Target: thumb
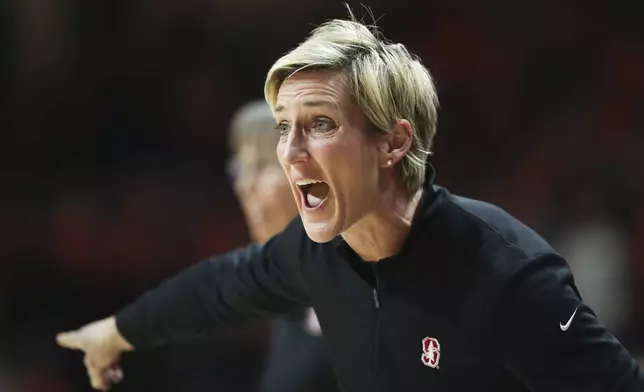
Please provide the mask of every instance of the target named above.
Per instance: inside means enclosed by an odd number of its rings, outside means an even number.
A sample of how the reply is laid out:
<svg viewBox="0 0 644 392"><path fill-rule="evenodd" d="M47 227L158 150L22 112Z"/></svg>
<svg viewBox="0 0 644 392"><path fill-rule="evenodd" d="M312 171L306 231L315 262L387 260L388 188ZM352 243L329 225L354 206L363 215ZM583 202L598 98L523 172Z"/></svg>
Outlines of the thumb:
<svg viewBox="0 0 644 392"><path fill-rule="evenodd" d="M61 333L56 336L56 340L58 344L62 347L70 349L78 350L82 350L83 346L82 342L83 340L80 333L76 331Z"/></svg>

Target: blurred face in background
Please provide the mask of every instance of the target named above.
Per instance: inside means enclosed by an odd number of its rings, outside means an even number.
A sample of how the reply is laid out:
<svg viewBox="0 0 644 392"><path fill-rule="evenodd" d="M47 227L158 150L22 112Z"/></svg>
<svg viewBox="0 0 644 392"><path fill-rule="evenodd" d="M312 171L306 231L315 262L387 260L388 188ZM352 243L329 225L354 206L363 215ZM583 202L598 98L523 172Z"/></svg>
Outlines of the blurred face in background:
<svg viewBox="0 0 644 392"><path fill-rule="evenodd" d="M283 230L286 226L297 215L297 209L290 188L289 183L277 159L275 150L278 139L276 131L267 126L265 130L245 134L236 145L229 163L229 172L234 185L234 189L244 214L251 238L255 242L265 242L269 239Z"/></svg>

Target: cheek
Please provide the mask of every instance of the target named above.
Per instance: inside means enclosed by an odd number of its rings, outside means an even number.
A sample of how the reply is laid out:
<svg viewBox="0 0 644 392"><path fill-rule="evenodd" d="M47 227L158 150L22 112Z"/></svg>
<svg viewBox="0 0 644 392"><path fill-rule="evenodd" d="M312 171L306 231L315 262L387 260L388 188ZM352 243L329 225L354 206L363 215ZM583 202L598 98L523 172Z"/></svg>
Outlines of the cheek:
<svg viewBox="0 0 644 392"><path fill-rule="evenodd" d="M319 156L319 160L326 170L334 173L334 180L346 185L347 189L343 189L343 193L355 193L364 185L372 184L374 179L374 175L377 175L377 154L373 151L374 149L358 140L350 140L340 142L330 141L327 143L321 143L317 150Z"/></svg>
<svg viewBox="0 0 644 392"><path fill-rule="evenodd" d="M332 172L336 175L346 171L360 161L359 157L360 153L360 147L345 137L332 137L328 138L313 139L309 141L309 153L325 171Z"/></svg>
<svg viewBox="0 0 644 392"><path fill-rule="evenodd" d="M282 167L284 166L283 162L283 158L285 150L286 147L284 142L281 140L280 140L277 145L275 152L279 162Z"/></svg>

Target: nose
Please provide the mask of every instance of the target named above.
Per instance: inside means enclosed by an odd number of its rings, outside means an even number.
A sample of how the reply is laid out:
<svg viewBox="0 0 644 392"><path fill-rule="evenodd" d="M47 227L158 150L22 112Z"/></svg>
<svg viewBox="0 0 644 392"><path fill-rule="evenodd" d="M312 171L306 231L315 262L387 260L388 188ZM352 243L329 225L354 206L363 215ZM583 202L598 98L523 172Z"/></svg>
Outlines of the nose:
<svg viewBox="0 0 644 392"><path fill-rule="evenodd" d="M306 145L306 136L298 129L292 129L289 133L285 141L278 146L278 153L283 161L284 162L291 165L297 163L308 161L309 155Z"/></svg>

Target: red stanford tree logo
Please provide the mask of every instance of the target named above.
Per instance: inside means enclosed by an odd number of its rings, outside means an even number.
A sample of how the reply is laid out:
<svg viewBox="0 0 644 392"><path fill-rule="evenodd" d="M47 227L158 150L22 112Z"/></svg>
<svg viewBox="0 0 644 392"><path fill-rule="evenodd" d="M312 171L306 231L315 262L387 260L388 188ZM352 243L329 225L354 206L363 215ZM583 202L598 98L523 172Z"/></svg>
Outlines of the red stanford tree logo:
<svg viewBox="0 0 644 392"><path fill-rule="evenodd" d="M437 339L430 337L425 337L422 341L422 347L423 353L421 356L421 360L424 365L433 368L438 368L440 357L440 345Z"/></svg>

